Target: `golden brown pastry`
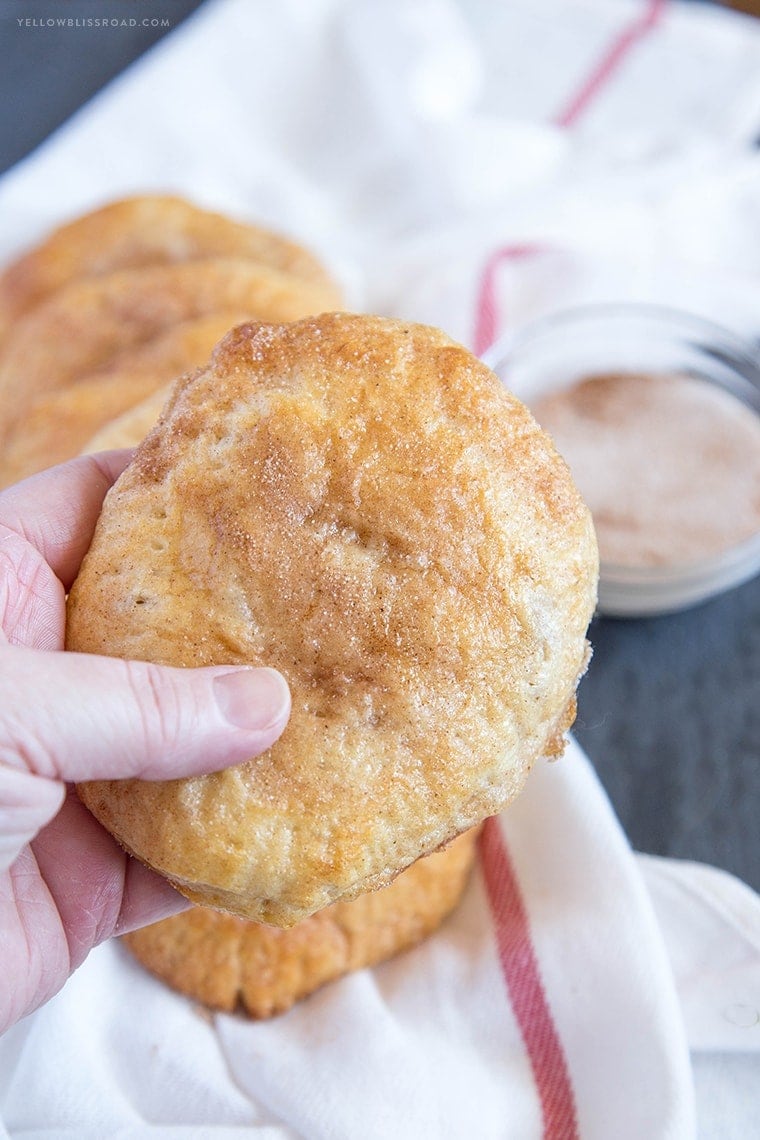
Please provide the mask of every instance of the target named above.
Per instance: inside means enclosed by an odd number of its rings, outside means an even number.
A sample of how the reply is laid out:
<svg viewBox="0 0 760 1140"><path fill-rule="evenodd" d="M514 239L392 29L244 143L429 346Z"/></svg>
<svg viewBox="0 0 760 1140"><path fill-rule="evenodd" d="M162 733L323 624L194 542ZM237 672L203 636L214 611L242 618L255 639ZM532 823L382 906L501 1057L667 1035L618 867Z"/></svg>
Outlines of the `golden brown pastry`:
<svg viewBox="0 0 760 1140"><path fill-rule="evenodd" d="M476 829L458 837L445 849L415 863L386 887L348 902L334 904L286 931L198 907L125 936L123 941L146 968L171 987L209 1007L228 1011L239 1010L255 1018L265 1018L287 1010L297 1001L344 974L379 963L420 942L438 928L456 906L464 890L474 857Z"/></svg>
<svg viewBox="0 0 760 1140"><path fill-rule="evenodd" d="M240 258L254 261L313 283L332 298L318 308L334 308L339 298L329 277L316 258L298 244L266 229L232 220L220 214L206 211L178 197L153 195L119 200L78 218L56 230L45 241L19 258L0 275L0 340L4 337L12 323L21 315L72 281L104 276L118 270L210 258Z"/></svg>
<svg viewBox="0 0 760 1140"><path fill-rule="evenodd" d="M87 806L125 848L169 878L188 898L256 920L287 926L332 903L387 884L416 859L500 810L519 792L535 759L561 749L560 734L572 717L575 687L588 656L585 634L595 603L597 552L590 516L549 438L485 365L436 329L368 316L329 314L283 326L250 323L232 331L214 353L208 367L179 385L161 419L109 495L69 603L67 648L182 665L262 662L282 670L292 687L292 717L282 736L268 752L232 770L170 783L115 781L84 784L79 792Z"/></svg>
<svg viewBox="0 0 760 1140"><path fill-rule="evenodd" d="M332 303L333 290L252 262L239 259L218 259L130 270L68 285L15 324L0 353L0 447L16 431L24 430L23 419L38 399L112 365L118 355L136 347L167 331L173 325L224 311L241 311L265 320L285 321L321 311Z"/></svg>
<svg viewBox="0 0 760 1140"><path fill-rule="evenodd" d="M90 453L102 450L137 446L155 425L173 389L173 384L171 383L158 389L133 406L111 420L92 436L82 449L83 453Z"/></svg>
<svg viewBox="0 0 760 1140"><path fill-rule="evenodd" d="M161 385L161 398L154 416L143 433L134 440L135 445L155 422L172 386L164 384L207 362L212 350L225 333L254 314L233 311L219 313L170 327L166 332L145 343L119 354L102 370L75 381L63 388L45 392L32 401L17 429L6 442L0 457L0 487L10 484L44 468L72 457L80 452L133 444L106 443L101 447L88 447L94 433L147 397L151 398L157 386Z"/></svg>

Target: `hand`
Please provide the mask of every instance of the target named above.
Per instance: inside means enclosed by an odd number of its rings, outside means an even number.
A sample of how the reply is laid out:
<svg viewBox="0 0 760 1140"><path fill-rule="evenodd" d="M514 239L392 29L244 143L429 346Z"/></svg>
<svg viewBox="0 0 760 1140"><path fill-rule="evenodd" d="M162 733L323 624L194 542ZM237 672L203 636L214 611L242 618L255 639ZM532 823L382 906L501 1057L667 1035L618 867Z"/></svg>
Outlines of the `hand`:
<svg viewBox="0 0 760 1140"><path fill-rule="evenodd" d="M0 493L0 964L0 1032L53 995L96 943L161 918L189 905L166 881L126 855L81 803L69 782L101 778L167 779L207 772L244 760L266 749L282 731L289 714L289 693L283 677L274 670L232 667L180 669L64 652L65 597L89 545L104 496L130 456L128 452L110 452L65 463Z"/></svg>

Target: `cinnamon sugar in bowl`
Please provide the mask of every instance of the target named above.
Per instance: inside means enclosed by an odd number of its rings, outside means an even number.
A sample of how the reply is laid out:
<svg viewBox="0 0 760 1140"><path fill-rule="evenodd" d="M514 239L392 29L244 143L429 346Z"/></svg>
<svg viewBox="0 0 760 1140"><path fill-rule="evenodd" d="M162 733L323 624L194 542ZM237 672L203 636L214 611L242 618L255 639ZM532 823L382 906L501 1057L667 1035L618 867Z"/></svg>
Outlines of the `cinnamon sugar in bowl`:
<svg viewBox="0 0 760 1140"><path fill-rule="evenodd" d="M731 333L699 318L652 305L602 305L568 311L537 322L489 354L488 362L512 391L525 401L555 441L594 517L600 549L599 611L612 616L646 616L685 608L747 580L760 570L760 363L751 348Z"/></svg>

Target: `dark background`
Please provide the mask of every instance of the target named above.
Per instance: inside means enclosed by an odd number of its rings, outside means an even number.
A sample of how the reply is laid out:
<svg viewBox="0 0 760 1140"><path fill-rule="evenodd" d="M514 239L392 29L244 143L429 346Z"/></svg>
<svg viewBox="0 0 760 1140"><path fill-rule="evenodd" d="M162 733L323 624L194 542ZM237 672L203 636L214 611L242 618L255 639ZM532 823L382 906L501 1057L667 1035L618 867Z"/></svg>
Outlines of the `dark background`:
<svg viewBox="0 0 760 1140"><path fill-rule="evenodd" d="M26 155L113 77L201 6L202 0L0 0L0 173ZM68 16L83 19L91 17L164 21L170 21L170 27L123 27L104 30L98 27L69 29L19 27L16 19L24 17L41 19Z"/></svg>
<svg viewBox="0 0 760 1140"><path fill-rule="evenodd" d="M676 615L645 620L595 620L590 633L595 652L589 674L582 684L576 734L598 771L633 845L641 851L706 861L733 872L760 890L760 588L760 578L703 605ZM0 0L0 171L21 159L112 77L200 6L201 0ZM17 16L65 16L149 17L157 26L118 29L106 35L100 30L18 29Z"/></svg>

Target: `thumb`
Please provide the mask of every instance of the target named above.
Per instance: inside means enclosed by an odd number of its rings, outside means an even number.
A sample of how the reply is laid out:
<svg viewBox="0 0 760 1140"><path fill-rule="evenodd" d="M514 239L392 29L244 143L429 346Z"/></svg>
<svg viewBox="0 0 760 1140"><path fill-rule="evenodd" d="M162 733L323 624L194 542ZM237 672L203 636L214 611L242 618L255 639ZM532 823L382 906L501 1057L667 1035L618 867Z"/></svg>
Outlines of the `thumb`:
<svg viewBox="0 0 760 1140"><path fill-rule="evenodd" d="M269 747L284 729L291 708L286 680L274 669L228 666L193 669L180 669L85 654L41 651L3 644L0 648L0 673L3 701L0 710L0 864L8 865L11 846L16 851L56 814L63 797L62 782L109 778L172 779L211 771L248 759Z"/></svg>
<svg viewBox="0 0 760 1140"><path fill-rule="evenodd" d="M230 666L183 669L87 654L39 651L15 646L1 646L0 659L4 705L0 715L0 759L9 766L67 782L112 778L171 779L210 771L242 761L265 750L280 734L289 716L290 700L286 680L274 669Z"/></svg>

